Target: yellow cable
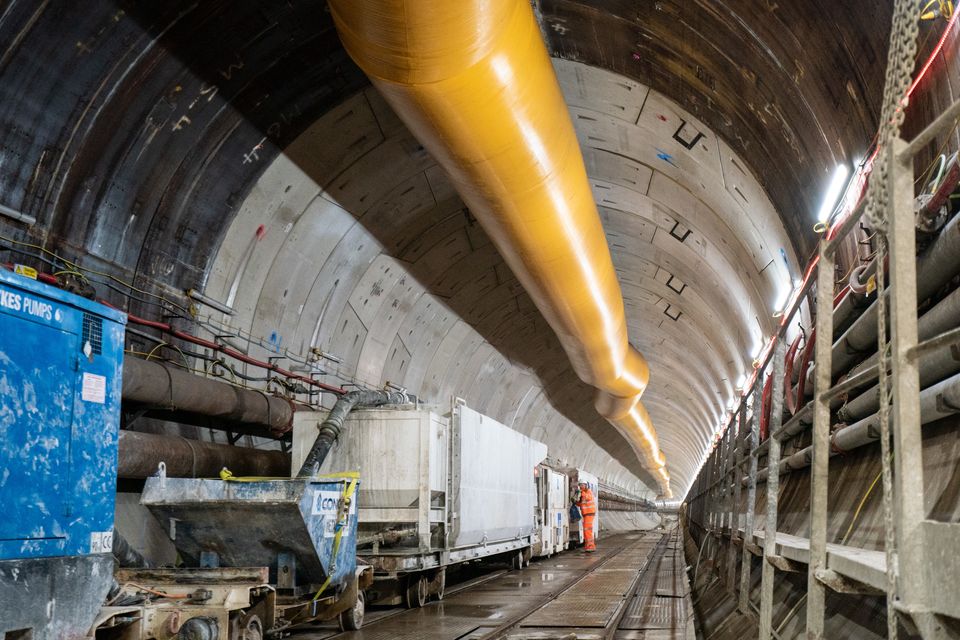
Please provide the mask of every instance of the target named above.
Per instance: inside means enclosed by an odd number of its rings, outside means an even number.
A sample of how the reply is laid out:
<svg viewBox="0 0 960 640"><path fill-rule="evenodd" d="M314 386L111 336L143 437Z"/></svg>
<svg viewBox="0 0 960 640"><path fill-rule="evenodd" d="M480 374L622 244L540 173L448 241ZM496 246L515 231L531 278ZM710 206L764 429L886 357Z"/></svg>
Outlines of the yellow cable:
<svg viewBox="0 0 960 640"><path fill-rule="evenodd" d="M854 513L853 518L847 530L840 543L842 545L846 544L849 537L852 532L861 512L861 511L876 485L882 476L882 470L876 477L871 484L860 501Z"/></svg>
<svg viewBox="0 0 960 640"><path fill-rule="evenodd" d="M158 350L165 346L168 346L168 343L164 342L161 342L154 347L147 355L145 359L149 361L156 352Z"/></svg>
<svg viewBox="0 0 960 640"><path fill-rule="evenodd" d="M160 295L140 289L129 283L110 274L81 266L64 258L58 254L42 246L10 238L0 234L0 240L14 244L34 249L59 260L71 270L78 272L84 272L100 276L108 279L127 287L133 291L155 298L180 310L186 313L191 313L188 309Z"/></svg>
<svg viewBox="0 0 960 640"><path fill-rule="evenodd" d="M85 281L89 281L88 280L85 275L78 271L72 270L61 270L54 273L53 272L53 276L56 277L62 275L72 275L77 276L81 278Z"/></svg>

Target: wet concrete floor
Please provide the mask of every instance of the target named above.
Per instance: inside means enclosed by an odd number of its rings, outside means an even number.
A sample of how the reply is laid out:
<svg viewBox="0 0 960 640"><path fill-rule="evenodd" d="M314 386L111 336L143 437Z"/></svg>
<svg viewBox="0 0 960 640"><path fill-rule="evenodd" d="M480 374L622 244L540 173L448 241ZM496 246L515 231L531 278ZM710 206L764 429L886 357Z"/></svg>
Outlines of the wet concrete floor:
<svg viewBox="0 0 960 640"><path fill-rule="evenodd" d="M478 584L474 581L439 602L432 602L420 609L371 609L361 631L340 634L331 628L314 627L295 631L291 640L474 640L497 637L528 640L614 638L624 640L693 639L693 627L686 576L679 536L669 535L663 541L663 532L639 532L607 536L601 543L597 553L587 554L580 550L572 550L548 559L534 560L529 567L518 571L498 572Z"/></svg>

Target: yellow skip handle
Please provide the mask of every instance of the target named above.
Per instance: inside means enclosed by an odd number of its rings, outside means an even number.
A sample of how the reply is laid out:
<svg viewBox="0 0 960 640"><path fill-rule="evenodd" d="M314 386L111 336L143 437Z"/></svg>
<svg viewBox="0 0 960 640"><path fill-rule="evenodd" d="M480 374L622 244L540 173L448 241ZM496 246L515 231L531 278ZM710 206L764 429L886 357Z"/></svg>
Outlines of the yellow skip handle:
<svg viewBox="0 0 960 640"><path fill-rule="evenodd" d="M228 468L224 467L219 473L219 478L224 481L233 482L249 482L272 481L285 481L302 480L302 478L278 477L254 476L247 476L239 477L234 475ZM344 472L312 476L306 480L323 479L350 479L354 481L358 480L360 476L359 471L346 471Z"/></svg>

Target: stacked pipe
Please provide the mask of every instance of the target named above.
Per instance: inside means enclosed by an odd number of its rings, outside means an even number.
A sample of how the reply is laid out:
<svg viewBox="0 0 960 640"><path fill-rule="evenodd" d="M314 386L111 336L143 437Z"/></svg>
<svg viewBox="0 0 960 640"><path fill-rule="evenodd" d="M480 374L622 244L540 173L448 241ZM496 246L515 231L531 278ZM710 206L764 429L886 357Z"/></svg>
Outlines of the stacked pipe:
<svg viewBox="0 0 960 640"><path fill-rule="evenodd" d="M960 272L960 216L955 215L942 226L939 235L918 255L917 270L918 303L936 300L918 319L918 340L928 340L960 326L960 287L943 295ZM832 349L832 376L834 380L852 379L877 365L877 317L879 306L877 297L851 292L840 298L835 309L835 342ZM921 424L927 424L960 412L960 345L949 346L920 354ZM852 389L846 398L833 398L831 405L841 423L836 426L831 437L832 455L879 440L879 385L869 382ZM795 408L793 419L787 421L780 435L782 440L801 433L813 422L808 406ZM807 447L784 458L780 465L780 474L811 465L813 448ZM801 370L792 381L810 397L814 393L811 368L805 381ZM877 267L872 263L864 271L869 273ZM758 474L758 480L765 480L767 471Z"/></svg>
<svg viewBox="0 0 960 640"><path fill-rule="evenodd" d="M523 0L469 0L439 3L432 0L331 0L331 12L345 48L400 117L446 171L462 197L558 337L578 376L598 390L596 408L623 435L647 470L655 477L664 496L670 496L669 475L649 416L639 399L650 377L646 361L628 342L623 299L570 118L529 1Z"/></svg>
<svg viewBox="0 0 960 640"><path fill-rule="evenodd" d="M128 357L124 358L122 392L123 401L170 410L180 410L191 413L264 427L264 435L278 435L288 432L292 428L293 414L299 408L307 408L286 399L274 396L258 390L245 389L209 378L202 377L160 362Z"/></svg>
<svg viewBox="0 0 960 640"><path fill-rule="evenodd" d="M169 477L216 477L222 468L226 467L238 476L288 476L290 472L290 455L278 450L263 450L194 440L177 436L154 434L122 430L119 436L119 453L118 478L144 479L155 474L160 462L164 462Z"/></svg>
<svg viewBox="0 0 960 640"><path fill-rule="evenodd" d="M925 301L948 284L960 270L960 262L956 259L960 254L960 216L954 216L937 237L918 259L917 266L917 285L918 301ZM873 301L861 315L855 319L834 344L832 359L832 374L834 378L854 367L862 360L876 351L877 345L877 311L879 307L874 295ZM808 383L805 388L808 397L813 395L812 370L808 374ZM956 312L953 311L953 326L956 326Z"/></svg>

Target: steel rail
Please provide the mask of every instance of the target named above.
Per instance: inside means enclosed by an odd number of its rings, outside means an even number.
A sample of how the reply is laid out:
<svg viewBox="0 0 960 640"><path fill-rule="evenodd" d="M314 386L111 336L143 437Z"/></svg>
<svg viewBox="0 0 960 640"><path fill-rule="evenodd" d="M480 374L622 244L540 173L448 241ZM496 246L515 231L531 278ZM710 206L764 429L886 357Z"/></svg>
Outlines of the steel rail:
<svg viewBox="0 0 960 640"><path fill-rule="evenodd" d="M598 564L584 571L582 575L573 578L561 588L542 601L526 609L507 620L497 627L479 636L476 640L495 640L502 637L507 633L517 628L525 620L557 599L564 594L569 591L598 570L609 563L633 545L628 542L622 546ZM647 564L653 555L653 549L647 557Z"/></svg>
<svg viewBox="0 0 960 640"><path fill-rule="evenodd" d="M653 561L658 555L662 555L663 549L670 538L678 534L679 528L672 532L663 534L657 544L651 551L626 595L622 600L618 609L605 627L603 637L604 640L613 640L629 607L630 603L637 594L639 588L650 569ZM675 563L674 565L674 573L677 569Z"/></svg>

